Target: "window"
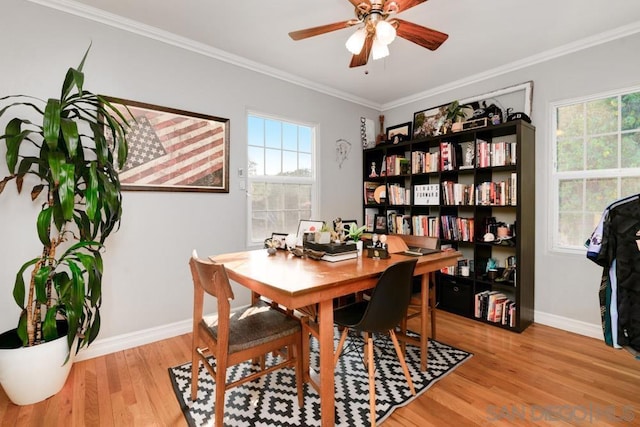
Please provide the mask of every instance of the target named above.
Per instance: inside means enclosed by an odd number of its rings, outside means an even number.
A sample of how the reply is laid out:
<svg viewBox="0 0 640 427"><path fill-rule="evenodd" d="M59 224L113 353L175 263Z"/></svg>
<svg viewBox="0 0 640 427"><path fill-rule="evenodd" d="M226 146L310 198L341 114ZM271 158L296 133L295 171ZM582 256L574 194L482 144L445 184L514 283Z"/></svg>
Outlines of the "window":
<svg viewBox="0 0 640 427"><path fill-rule="evenodd" d="M249 112L248 119L248 179L250 200L249 207L250 228L249 235L250 243L260 243L274 232L296 233L300 219L311 219L315 209L316 191L315 146L315 126L288 121Z"/></svg>
<svg viewBox="0 0 640 427"><path fill-rule="evenodd" d="M563 103L554 104L552 109L554 128L553 138L554 166L552 173L552 183L555 195L554 221L552 243L554 249L584 250L584 243L597 224L604 209L617 199L640 192L640 88Z"/></svg>

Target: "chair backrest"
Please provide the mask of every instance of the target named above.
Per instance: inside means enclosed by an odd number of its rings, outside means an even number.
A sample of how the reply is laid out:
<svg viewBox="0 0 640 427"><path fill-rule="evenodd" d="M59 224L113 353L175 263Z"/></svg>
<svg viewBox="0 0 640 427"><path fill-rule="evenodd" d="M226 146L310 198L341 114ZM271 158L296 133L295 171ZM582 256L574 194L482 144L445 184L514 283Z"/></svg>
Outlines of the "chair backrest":
<svg viewBox="0 0 640 427"><path fill-rule="evenodd" d="M373 290L368 306L362 318L358 324L354 326L355 329L373 332L378 332L387 331L395 327L406 314L411 297L412 279L417 259L413 259L407 261L399 262L388 267L382 274Z"/></svg>
<svg viewBox="0 0 640 427"><path fill-rule="evenodd" d="M190 266L194 283L194 287L197 291L199 287L205 292L219 299L232 300L234 296L224 265L216 263L210 260L199 259L194 249L190 262Z"/></svg>

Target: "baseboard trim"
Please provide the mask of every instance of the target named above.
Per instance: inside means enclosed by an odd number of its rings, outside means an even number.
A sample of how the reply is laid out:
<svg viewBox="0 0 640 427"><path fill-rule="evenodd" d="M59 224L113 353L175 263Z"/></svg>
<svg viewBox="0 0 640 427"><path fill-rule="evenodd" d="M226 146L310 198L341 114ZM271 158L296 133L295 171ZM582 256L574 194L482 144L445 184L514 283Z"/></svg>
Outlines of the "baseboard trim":
<svg viewBox="0 0 640 427"><path fill-rule="evenodd" d="M603 335L602 326L599 324L593 324L565 317L539 311L534 312L535 323L541 324L574 333L598 339L603 339Z"/></svg>
<svg viewBox="0 0 640 427"><path fill-rule="evenodd" d="M76 357L75 361L81 361L136 347L191 332L193 326L191 318L183 321L147 329L103 339L97 339L88 347L81 350Z"/></svg>
<svg viewBox="0 0 640 427"><path fill-rule="evenodd" d="M140 346L161 340L170 338L191 332L193 322L189 319L182 321L108 338L95 340L91 346L80 351L76 357L76 361L81 361ZM539 311L535 311L535 323L541 324L563 330L598 339L602 339L602 329L600 324L592 324L565 317Z"/></svg>

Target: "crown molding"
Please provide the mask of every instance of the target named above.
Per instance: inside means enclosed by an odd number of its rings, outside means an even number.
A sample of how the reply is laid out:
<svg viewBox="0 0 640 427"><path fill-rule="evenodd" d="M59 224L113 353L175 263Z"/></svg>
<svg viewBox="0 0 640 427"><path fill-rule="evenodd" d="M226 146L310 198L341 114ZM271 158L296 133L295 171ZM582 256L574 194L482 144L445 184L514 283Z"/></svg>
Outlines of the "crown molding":
<svg viewBox="0 0 640 427"><path fill-rule="evenodd" d="M116 28L152 39L240 67L278 79L350 102L380 111L380 104L367 99L326 86L260 63L247 59L190 39L114 14L70 0L28 0L28 1Z"/></svg>
<svg viewBox="0 0 640 427"><path fill-rule="evenodd" d="M612 41L633 35L640 32L640 21L624 26L557 47L523 59L473 75L425 91L384 104L380 107L383 111L398 107L456 89L525 68L586 49Z"/></svg>
<svg viewBox="0 0 640 427"><path fill-rule="evenodd" d="M306 88L334 97L380 111L384 111L418 101L528 67L612 41L633 35L640 32L640 21L560 46L514 62L479 73L421 92L383 104L347 93L256 62L157 28L70 0L27 0L34 3L88 19L116 28L156 40L177 47L181 48Z"/></svg>

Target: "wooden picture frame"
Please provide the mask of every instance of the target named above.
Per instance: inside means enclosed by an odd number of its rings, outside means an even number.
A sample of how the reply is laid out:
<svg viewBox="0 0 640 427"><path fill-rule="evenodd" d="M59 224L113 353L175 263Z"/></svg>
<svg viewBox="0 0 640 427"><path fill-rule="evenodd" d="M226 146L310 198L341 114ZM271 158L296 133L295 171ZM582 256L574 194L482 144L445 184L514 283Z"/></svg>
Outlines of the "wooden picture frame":
<svg viewBox="0 0 640 427"><path fill-rule="evenodd" d="M379 234L386 234L388 229L387 226L387 219L386 215L375 215L374 220L374 233Z"/></svg>
<svg viewBox="0 0 640 427"><path fill-rule="evenodd" d="M414 113L413 126L413 139L417 139L422 138L439 135L445 116L445 110L448 104L444 105Z"/></svg>
<svg viewBox="0 0 640 427"><path fill-rule="evenodd" d="M357 222L356 220L342 220L343 230L343 235L346 236L349 234L350 227L353 225L357 228L358 227ZM336 224L334 220L334 229L335 231Z"/></svg>
<svg viewBox="0 0 640 427"><path fill-rule="evenodd" d="M288 234L284 233L278 233L274 232L273 234L272 232L271 238L272 242L276 242L275 243L274 247L277 249L284 250L286 249L286 244L285 240Z"/></svg>
<svg viewBox="0 0 640 427"><path fill-rule="evenodd" d="M122 112L124 117L130 117L126 111L130 111L135 120L128 119L130 126L127 136L129 152L125 165L119 172L122 190L206 192L229 193L229 172L230 120L223 118L123 99L104 96L104 98Z"/></svg>
<svg viewBox="0 0 640 427"><path fill-rule="evenodd" d="M386 128L386 138L387 142L394 144L412 139L412 122L407 122L394 126Z"/></svg>

